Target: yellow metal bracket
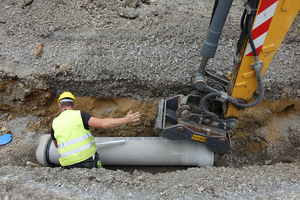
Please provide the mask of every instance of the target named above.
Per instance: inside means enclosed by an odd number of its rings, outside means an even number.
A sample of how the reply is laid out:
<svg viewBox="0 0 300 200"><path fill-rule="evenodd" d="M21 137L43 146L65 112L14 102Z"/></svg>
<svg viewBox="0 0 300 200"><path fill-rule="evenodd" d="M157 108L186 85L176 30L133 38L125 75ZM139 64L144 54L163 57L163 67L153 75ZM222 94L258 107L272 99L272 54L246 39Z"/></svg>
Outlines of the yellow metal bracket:
<svg viewBox="0 0 300 200"><path fill-rule="evenodd" d="M282 9L283 11L287 11L289 8L291 4L291 0L284 0L284 1L282 5Z"/></svg>
<svg viewBox="0 0 300 200"><path fill-rule="evenodd" d="M249 71L251 72L244 73L243 76L244 79L253 77L254 75L255 77L255 72L253 71Z"/></svg>
<svg viewBox="0 0 300 200"><path fill-rule="evenodd" d="M271 45L264 47L262 47L262 53L268 53L276 49L274 44L271 44Z"/></svg>

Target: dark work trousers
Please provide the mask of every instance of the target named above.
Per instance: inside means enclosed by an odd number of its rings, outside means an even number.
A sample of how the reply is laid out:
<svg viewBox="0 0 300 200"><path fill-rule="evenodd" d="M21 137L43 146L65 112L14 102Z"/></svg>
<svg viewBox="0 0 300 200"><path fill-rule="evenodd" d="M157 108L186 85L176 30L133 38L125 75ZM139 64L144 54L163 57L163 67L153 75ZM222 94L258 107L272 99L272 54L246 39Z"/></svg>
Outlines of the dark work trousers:
<svg viewBox="0 0 300 200"><path fill-rule="evenodd" d="M66 166L61 166L65 169L78 168L98 168L97 166L97 162L100 161L99 154L96 152L94 155L96 156L93 156L83 161L72 165Z"/></svg>

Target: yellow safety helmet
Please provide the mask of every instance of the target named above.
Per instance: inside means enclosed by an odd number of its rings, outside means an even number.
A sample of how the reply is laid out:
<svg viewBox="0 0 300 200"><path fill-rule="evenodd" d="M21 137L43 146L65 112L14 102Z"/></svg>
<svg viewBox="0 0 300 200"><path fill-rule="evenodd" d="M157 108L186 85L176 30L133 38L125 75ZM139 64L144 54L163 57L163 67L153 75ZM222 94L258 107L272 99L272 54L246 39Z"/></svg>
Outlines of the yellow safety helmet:
<svg viewBox="0 0 300 200"><path fill-rule="evenodd" d="M74 100L74 103L76 103L76 100L72 93L68 92L63 92L58 99L58 106L60 101L61 100L65 98L70 98Z"/></svg>

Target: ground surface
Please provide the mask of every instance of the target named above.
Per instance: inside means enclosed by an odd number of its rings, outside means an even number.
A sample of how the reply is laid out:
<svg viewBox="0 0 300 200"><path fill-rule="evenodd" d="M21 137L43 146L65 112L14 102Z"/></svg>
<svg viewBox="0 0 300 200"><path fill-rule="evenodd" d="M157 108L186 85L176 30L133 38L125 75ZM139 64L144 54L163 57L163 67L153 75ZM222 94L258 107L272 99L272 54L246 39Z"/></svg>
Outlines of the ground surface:
<svg viewBox="0 0 300 200"><path fill-rule="evenodd" d="M126 167L95 170L63 170L59 168L37 168L25 166L27 161L37 162L35 156L36 147L40 136L48 134L51 121L58 115L56 99L61 92L68 90L75 94L78 102L76 107L99 117L115 117L124 116L130 109L141 112L142 118L140 122L110 130L92 130L95 136L154 136L153 130L157 100L179 94L189 94L192 90L189 80L194 67L201 62L200 49L205 38L213 5L209 0L196 1L134 0L119 1L105 0L48 0L1 0L0 6L0 134L12 133L13 139L9 144L0 147L0 195L2 199L156 199L300 199L299 175L300 129L300 98L299 68L300 56L300 19L298 15L264 77L266 95L262 103L255 107L244 111L240 118L240 126L235 132L233 147L230 152L218 160L215 167L199 168L188 167L178 168L150 168ZM243 1L235 0L221 37L218 50L214 58L209 61L208 66L226 72L231 70L235 44L239 36L239 23L243 8Z"/></svg>

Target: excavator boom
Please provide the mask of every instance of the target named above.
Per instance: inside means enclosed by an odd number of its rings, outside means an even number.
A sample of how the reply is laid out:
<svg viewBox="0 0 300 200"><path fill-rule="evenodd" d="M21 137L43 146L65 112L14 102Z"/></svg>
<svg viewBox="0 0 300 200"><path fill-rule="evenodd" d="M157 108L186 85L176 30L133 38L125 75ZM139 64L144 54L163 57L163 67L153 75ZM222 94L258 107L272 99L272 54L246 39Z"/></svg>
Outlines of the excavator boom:
<svg viewBox="0 0 300 200"><path fill-rule="evenodd" d="M295 18L300 8L300 0L246 0L244 3L245 8L241 20L241 31L235 55L232 56L234 61L231 73L225 75L215 70L205 68L209 59L213 58L217 49L219 39L233 0L216 0L214 6L211 21L206 39L200 52L202 59L200 65L196 68L191 77L192 87L197 91L198 95L180 95L159 101L156 115L155 130L156 134L168 139L175 140L192 140L203 143L210 149L215 152L221 154L225 154L231 147L232 130L238 126L238 117L245 108L257 105L264 98L264 90L262 78ZM257 99L250 103L248 103L253 96L258 87L259 94Z"/></svg>

